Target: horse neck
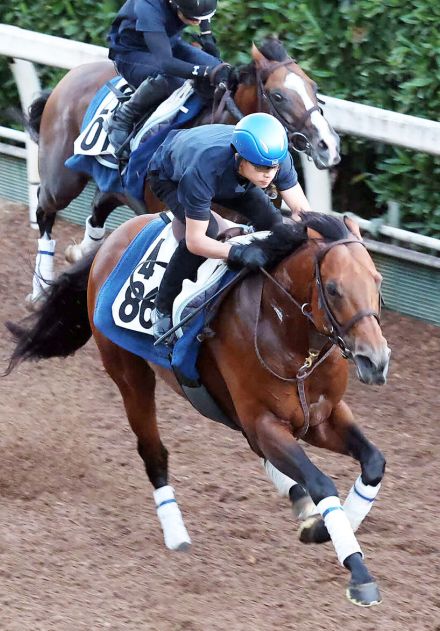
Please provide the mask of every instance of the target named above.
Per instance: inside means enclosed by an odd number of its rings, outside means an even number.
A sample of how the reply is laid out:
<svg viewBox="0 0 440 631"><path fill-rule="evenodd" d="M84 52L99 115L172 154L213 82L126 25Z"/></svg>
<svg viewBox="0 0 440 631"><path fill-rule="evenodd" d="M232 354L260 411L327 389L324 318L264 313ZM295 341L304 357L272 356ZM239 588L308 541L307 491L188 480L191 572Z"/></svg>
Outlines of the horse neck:
<svg viewBox="0 0 440 631"><path fill-rule="evenodd" d="M304 355L309 350L309 334L311 325L309 320L304 315L299 306L310 302L314 275L314 267L313 246L308 243L279 264L273 274L274 279L294 298L295 302L289 298L284 291L269 279L265 280L262 297L262 306L276 333L282 348L289 351L286 355L297 354Z"/></svg>
<svg viewBox="0 0 440 631"><path fill-rule="evenodd" d="M235 103L243 114L246 115L258 112L258 103L257 88L256 84L239 84L235 93L234 98Z"/></svg>

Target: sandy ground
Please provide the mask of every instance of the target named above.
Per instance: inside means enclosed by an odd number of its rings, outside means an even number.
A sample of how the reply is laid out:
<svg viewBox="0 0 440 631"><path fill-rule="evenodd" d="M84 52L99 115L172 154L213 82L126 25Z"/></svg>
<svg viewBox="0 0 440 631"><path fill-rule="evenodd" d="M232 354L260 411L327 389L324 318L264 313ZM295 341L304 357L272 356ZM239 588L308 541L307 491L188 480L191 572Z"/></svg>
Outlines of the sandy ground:
<svg viewBox="0 0 440 631"><path fill-rule="evenodd" d="M159 386L158 409L162 436L170 452L171 478L194 545L186 555L166 551L153 505L151 486L147 480L116 389L103 370L93 341L72 358L23 366L0 382L0 560L0 631L92 631L104 629L131 631L322 631L440 631L440 533L437 513L440 421L440 329L394 313L386 313L383 327L393 351L390 379L384 388L363 386L353 377L347 398L365 432L387 456L387 474L377 503L358 535L370 570L379 582L384 603L372 609L358 609L344 598L348 573L338 565L331 545L305 546L299 542L288 501L278 497L242 436L203 418L163 386ZM27 212L23 205L0 203L0 321L24 316L23 299L29 288L37 235L27 227ZM354 461L308 448L315 463L334 478L343 497L359 473ZM81 239L79 228L59 221L54 232L58 240L57 264L61 267L64 248L71 238ZM4 367L12 347L8 335L1 335L0 366Z"/></svg>

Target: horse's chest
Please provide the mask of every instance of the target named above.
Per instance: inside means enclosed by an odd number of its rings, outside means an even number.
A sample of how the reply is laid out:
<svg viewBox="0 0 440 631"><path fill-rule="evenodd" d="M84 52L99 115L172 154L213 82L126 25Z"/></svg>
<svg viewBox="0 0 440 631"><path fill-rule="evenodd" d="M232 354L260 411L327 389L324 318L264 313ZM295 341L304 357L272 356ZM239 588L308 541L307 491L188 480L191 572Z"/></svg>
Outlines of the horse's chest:
<svg viewBox="0 0 440 631"><path fill-rule="evenodd" d="M324 395L320 395L317 401L310 404L309 408L310 410L310 424L311 426L320 424L329 418L332 409L332 405Z"/></svg>

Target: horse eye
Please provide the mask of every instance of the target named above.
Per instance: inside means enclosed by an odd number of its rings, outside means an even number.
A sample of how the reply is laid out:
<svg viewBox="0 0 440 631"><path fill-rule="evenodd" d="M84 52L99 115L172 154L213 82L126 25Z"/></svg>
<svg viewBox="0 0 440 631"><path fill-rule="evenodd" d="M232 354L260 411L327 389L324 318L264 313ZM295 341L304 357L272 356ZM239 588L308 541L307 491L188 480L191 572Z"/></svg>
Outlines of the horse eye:
<svg viewBox="0 0 440 631"><path fill-rule="evenodd" d="M336 284L334 281L329 281L326 285L326 292L327 292L329 296L335 297L337 296L341 296Z"/></svg>
<svg viewBox="0 0 440 631"><path fill-rule="evenodd" d="M282 102L284 99L283 95L282 94L278 92L274 92L273 94L273 98L278 102Z"/></svg>

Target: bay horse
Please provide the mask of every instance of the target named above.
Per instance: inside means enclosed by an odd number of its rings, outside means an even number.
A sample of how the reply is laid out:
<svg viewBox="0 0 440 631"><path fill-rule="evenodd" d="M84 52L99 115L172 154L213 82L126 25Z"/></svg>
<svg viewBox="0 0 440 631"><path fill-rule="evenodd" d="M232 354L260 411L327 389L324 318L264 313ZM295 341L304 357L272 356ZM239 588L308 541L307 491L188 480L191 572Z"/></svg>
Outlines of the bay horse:
<svg viewBox="0 0 440 631"><path fill-rule="evenodd" d="M387 375L390 351L380 328L380 277L360 237L358 226L350 220L309 212L297 223L283 224L259 244L270 254L269 268L247 276L227 294L210 326L213 334L203 342L197 365L203 382L217 402L247 440L252 450L265 462L267 472L279 490L303 489L319 516L302 523L301 540L315 543L331 539L340 562L351 574L346 596L355 604L368 607L381 601L378 586L367 569L354 533L371 508L385 471L385 456L361 433L344 398L348 376L347 358L355 363L359 380L367 384L384 384ZM121 391L127 416L151 485L167 547L176 551L191 544L172 487L168 485L167 451L159 436L155 408L155 380L159 376L178 394L183 394L171 370L153 364L114 344L93 325L98 292L132 241L157 215L132 218L112 233L95 255L89 255L55 280L39 309L20 324L7 323L17 342L7 373L23 360L67 356L83 346L93 333L105 369ZM353 457L362 469L342 508L334 482L314 465L299 444L299 438L312 445Z"/></svg>
<svg viewBox="0 0 440 631"><path fill-rule="evenodd" d="M63 209L82 192L89 179L88 175L65 168L64 163L74 152L74 142L79 135L83 119L90 102L101 87L116 75L112 62L99 62L82 65L68 72L51 93L46 93L37 98L30 107L28 122L29 130L39 146L40 187L38 193L37 220L40 233L40 239L35 270L33 295L28 296L28 307L39 297L46 284L44 280L54 279L54 260L55 242L52 238L52 230L57 212ZM320 169L330 168L340 161L339 138L324 117L317 99L317 86L288 55L280 41L275 38L267 38L259 49L252 45L252 62L237 69L236 84L232 88L235 107L244 115L258 111L266 111L276 116L287 129L291 147L305 151ZM144 188L144 205L127 195L97 191L92 203L91 216L86 225L86 233L82 242L68 247L65 257L71 262L77 261L88 251L97 249L105 234L104 224L110 213L118 206L126 203L137 213L156 212L161 209L160 202L154 198L146 180ZM195 126L212 122L212 108L208 105L189 125ZM234 123L238 120L226 110L215 122Z"/></svg>

